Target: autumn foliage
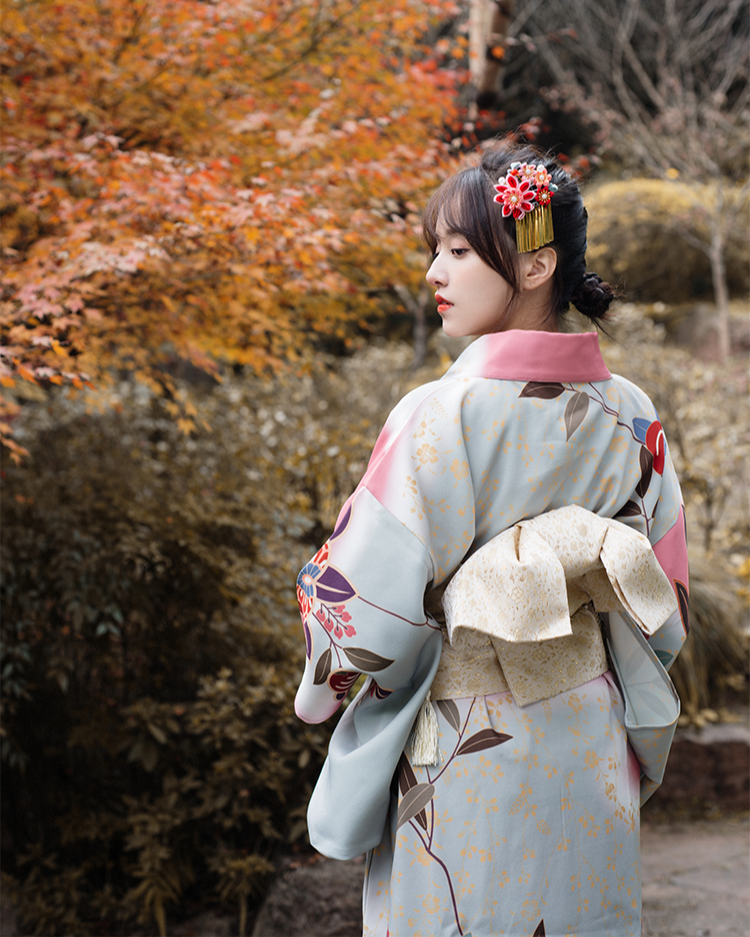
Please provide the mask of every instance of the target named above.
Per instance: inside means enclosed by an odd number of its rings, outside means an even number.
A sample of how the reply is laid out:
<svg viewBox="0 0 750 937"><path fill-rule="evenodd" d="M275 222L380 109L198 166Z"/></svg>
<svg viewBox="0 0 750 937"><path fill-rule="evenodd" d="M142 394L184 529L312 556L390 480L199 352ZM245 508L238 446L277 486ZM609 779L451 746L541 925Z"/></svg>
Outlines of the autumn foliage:
<svg viewBox="0 0 750 937"><path fill-rule="evenodd" d="M424 264L417 231L420 203L449 165L455 59L433 47L434 29L456 9L448 0L69 0L6 3L2 26L2 277L0 371L5 441L19 465L3 465L2 642L3 883L26 927L40 933L131 933L134 920L161 932L194 901L218 901L239 910L238 932L243 933L279 852L303 845L305 801L326 749L327 729L302 730L290 705L302 654L293 584L297 569L360 471L383 407L363 421L347 389L307 363L320 349L339 349L423 278ZM86 411L88 387L113 405L99 416ZM197 420L197 400L212 433L184 434ZM210 393L193 379L196 367L217 379ZM29 404L14 427L14 409L34 392L44 405ZM329 461L340 451L348 460L338 474Z"/></svg>
<svg viewBox="0 0 750 937"><path fill-rule="evenodd" d="M0 382L12 389L19 379L50 385L103 386L123 368L171 398L174 412L190 429L194 412L189 402L178 400L173 378L176 362L189 362L217 376L227 363L266 371L305 354L321 336L343 339L374 312L374 295L421 276L421 261L415 262L417 202L430 190L450 159L442 128L452 121L454 71L440 64L426 42L431 26L457 10L449 0L223 0L117 0L17 1L4 7L1 54L3 128L1 169L4 261Z"/></svg>

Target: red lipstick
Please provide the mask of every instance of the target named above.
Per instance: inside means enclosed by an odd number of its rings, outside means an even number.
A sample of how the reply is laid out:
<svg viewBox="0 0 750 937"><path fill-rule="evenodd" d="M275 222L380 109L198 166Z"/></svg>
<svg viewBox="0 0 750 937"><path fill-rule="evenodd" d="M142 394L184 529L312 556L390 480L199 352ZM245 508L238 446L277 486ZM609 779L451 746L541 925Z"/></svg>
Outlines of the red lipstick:
<svg viewBox="0 0 750 937"><path fill-rule="evenodd" d="M448 301L443 297L439 294L435 294L435 299L437 303L437 310L439 314L442 314L448 310L453 304Z"/></svg>

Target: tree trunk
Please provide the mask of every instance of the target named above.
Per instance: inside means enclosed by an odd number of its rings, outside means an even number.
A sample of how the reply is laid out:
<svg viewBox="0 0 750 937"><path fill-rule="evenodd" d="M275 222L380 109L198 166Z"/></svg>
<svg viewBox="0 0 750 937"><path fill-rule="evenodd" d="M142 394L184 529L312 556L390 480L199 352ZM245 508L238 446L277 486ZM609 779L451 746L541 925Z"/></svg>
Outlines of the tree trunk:
<svg viewBox="0 0 750 937"><path fill-rule="evenodd" d="M415 370L422 366L426 357L428 331L426 321L426 309L429 302L429 293L423 288L415 298L402 284L396 284L393 289L414 320L414 357L411 369Z"/></svg>
<svg viewBox="0 0 750 937"><path fill-rule="evenodd" d="M709 254L716 307L716 323L718 356L721 363L729 357L731 351L729 299L724 255L725 241L724 235L719 223L713 225Z"/></svg>
<svg viewBox="0 0 750 937"><path fill-rule="evenodd" d="M503 69L504 45L509 27L512 22L515 0L472 0L470 8L469 35L470 74L476 100L472 104L472 111L488 109L499 105L498 93Z"/></svg>
<svg viewBox="0 0 750 937"><path fill-rule="evenodd" d="M489 24L488 19L488 0L471 0L469 16L469 69L471 82L475 90L480 88L485 65L485 50Z"/></svg>
<svg viewBox="0 0 750 937"><path fill-rule="evenodd" d="M424 297L422 291L417 300L414 316L415 321L414 328L414 358L413 369L415 370L423 365L426 359L427 343L427 336L428 332L426 322Z"/></svg>

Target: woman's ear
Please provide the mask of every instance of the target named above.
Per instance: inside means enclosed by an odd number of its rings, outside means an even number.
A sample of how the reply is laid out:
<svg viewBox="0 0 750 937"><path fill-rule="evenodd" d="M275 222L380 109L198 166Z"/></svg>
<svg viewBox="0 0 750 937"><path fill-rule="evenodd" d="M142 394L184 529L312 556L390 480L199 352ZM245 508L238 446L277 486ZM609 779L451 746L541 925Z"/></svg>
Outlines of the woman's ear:
<svg viewBox="0 0 750 937"><path fill-rule="evenodd" d="M521 255L521 285L522 289L534 290L550 282L557 266L557 255L554 249L550 247L544 247L539 250Z"/></svg>

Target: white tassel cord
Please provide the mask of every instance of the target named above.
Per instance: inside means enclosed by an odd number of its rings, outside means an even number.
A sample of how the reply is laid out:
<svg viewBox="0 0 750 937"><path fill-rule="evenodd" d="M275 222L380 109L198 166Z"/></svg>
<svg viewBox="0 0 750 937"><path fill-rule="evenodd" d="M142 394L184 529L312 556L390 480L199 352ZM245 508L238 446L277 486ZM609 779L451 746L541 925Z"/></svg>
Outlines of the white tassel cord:
<svg viewBox="0 0 750 937"><path fill-rule="evenodd" d="M438 741L438 721L431 700L431 694L429 691L419 712L412 740L412 765L417 766L438 766L442 759Z"/></svg>

